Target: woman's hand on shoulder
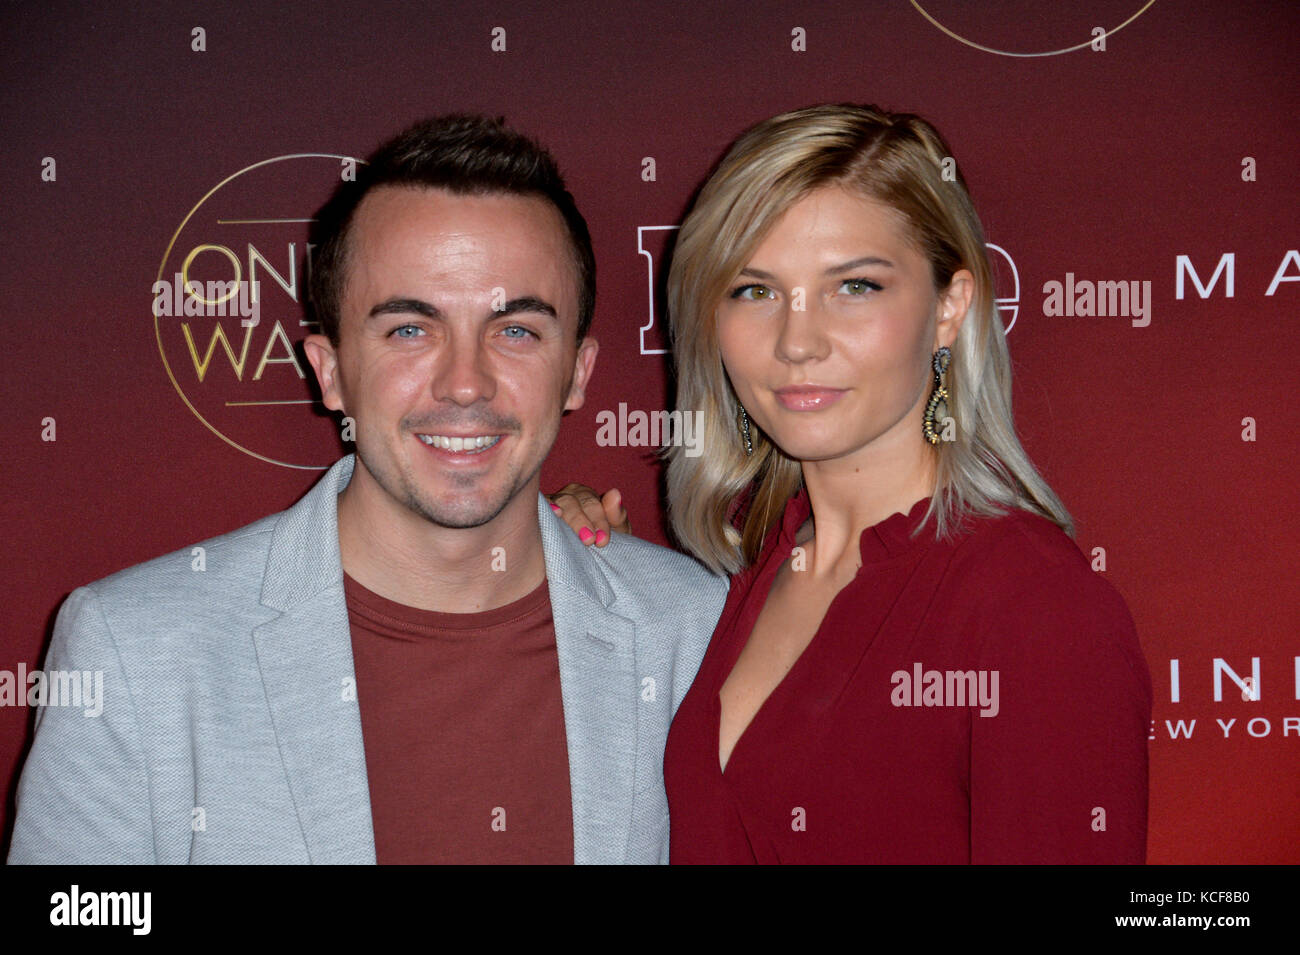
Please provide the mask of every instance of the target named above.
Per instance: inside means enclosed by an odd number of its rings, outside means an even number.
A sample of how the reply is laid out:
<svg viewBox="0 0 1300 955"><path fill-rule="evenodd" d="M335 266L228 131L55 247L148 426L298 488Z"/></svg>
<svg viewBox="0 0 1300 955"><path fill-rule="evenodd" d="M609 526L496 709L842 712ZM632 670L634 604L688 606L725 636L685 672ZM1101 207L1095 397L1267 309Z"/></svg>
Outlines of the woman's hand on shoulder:
<svg viewBox="0 0 1300 955"><path fill-rule="evenodd" d="M555 493L547 496L553 511L565 521L585 545L607 546L612 531L628 534L632 532L628 513L623 505L621 492L613 487L602 496L598 496L592 488L576 483L570 483Z"/></svg>

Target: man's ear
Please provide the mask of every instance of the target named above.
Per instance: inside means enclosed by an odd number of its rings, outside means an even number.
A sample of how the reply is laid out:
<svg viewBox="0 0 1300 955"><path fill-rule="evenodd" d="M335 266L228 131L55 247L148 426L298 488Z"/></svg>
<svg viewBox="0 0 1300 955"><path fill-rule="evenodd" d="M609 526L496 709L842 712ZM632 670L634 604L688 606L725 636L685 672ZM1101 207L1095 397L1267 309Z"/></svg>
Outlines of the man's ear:
<svg viewBox="0 0 1300 955"><path fill-rule="evenodd" d="M593 371L599 346L597 340L588 335L579 344L575 360L574 375L564 407L565 412L580 409L585 402L585 391Z"/></svg>
<svg viewBox="0 0 1300 955"><path fill-rule="evenodd" d="M974 294L975 282L972 273L964 268L954 273L948 286L939 296L939 303L936 332L936 348L940 346L952 346L956 340L970 307Z"/></svg>
<svg viewBox="0 0 1300 955"><path fill-rule="evenodd" d="M321 334L313 334L306 337L303 343L304 351L315 372L322 394L323 403L329 410L346 412L338 378L338 357L334 346L326 336Z"/></svg>

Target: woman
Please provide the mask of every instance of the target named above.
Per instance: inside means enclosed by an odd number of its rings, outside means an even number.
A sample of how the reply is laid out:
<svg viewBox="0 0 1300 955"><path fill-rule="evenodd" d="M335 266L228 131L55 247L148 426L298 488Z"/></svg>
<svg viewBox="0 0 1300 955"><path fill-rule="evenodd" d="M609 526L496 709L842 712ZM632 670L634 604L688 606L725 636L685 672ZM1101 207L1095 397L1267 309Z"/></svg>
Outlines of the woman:
<svg viewBox="0 0 1300 955"><path fill-rule="evenodd" d="M1070 516L1025 455L1012 426L1009 360L978 219L939 133L918 117L838 104L814 107L767 119L740 137L708 181L678 234L668 284L679 408L704 412L705 454L669 453L669 514L676 537L708 567L735 575L729 599L695 681L675 716L665 754L673 862L889 862L893 863L1144 862L1151 683L1127 607L1073 544Z"/></svg>

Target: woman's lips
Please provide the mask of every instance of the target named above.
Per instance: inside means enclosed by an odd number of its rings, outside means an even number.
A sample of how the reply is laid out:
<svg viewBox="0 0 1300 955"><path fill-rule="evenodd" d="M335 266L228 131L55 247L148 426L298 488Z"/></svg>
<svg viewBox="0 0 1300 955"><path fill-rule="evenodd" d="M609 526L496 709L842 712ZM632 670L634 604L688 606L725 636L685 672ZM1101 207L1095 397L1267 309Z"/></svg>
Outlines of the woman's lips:
<svg viewBox="0 0 1300 955"><path fill-rule="evenodd" d="M814 411L823 409L832 405L842 397L847 389L837 389L820 386L795 386L774 391L778 401L788 410L797 411Z"/></svg>

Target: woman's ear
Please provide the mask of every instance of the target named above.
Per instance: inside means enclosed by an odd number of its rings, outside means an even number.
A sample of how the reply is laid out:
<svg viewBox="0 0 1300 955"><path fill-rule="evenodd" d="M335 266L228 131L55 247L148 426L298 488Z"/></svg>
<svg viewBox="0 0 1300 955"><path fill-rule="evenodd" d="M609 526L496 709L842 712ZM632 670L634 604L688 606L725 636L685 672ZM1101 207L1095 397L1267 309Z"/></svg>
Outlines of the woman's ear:
<svg viewBox="0 0 1300 955"><path fill-rule="evenodd" d="M948 286L939 296L939 302L936 332L936 348L943 346L951 346L956 340L970 307L974 295L975 283L972 273L964 268L954 273Z"/></svg>

